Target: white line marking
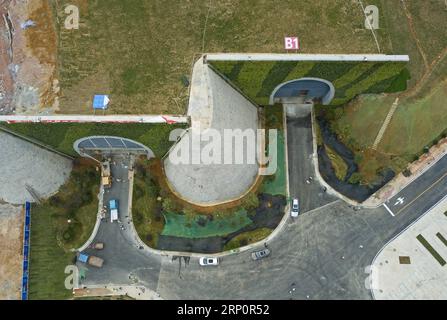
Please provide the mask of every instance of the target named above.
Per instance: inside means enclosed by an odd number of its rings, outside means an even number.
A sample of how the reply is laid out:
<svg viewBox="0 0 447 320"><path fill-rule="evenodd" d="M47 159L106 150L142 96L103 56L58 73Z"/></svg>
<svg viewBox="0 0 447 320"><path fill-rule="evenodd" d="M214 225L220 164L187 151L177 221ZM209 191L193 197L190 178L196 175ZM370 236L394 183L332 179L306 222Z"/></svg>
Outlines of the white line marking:
<svg viewBox="0 0 447 320"><path fill-rule="evenodd" d="M102 116L92 115L55 115L43 116L21 115L0 115L0 122L15 123L25 123L29 122L33 123L40 122L44 123L61 122L78 123L76 122L113 123L169 123L167 124L176 123L187 123L189 117L185 116L165 115L106 115Z"/></svg>
<svg viewBox="0 0 447 320"><path fill-rule="evenodd" d="M384 203L383 205L388 212L394 217L395 217L395 214L390 210L388 206Z"/></svg>

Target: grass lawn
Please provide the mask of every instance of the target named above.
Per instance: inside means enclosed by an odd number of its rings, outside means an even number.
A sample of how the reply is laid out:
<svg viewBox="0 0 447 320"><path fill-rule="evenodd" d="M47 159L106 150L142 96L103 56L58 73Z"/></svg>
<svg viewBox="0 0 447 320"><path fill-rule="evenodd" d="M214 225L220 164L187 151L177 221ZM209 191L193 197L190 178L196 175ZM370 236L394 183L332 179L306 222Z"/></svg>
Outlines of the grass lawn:
<svg viewBox="0 0 447 320"><path fill-rule="evenodd" d="M135 170L132 209L132 215L134 224L137 232L141 239L149 246L155 248L157 248L158 238L164 227L164 220L161 211L161 202L157 201L160 191L156 181L152 178L149 164L147 160L139 160Z"/></svg>
<svg viewBox="0 0 447 320"><path fill-rule="evenodd" d="M335 129L339 137L352 148L368 148L372 146L382 124L388 113L390 107L395 99L395 95L364 95L352 102L344 109L342 116L333 123L333 129Z"/></svg>
<svg viewBox="0 0 447 320"><path fill-rule="evenodd" d="M143 124L139 123L125 124L121 124L115 123L111 124L105 123L18 123L14 124L0 124L10 130L39 141L45 145L72 156L78 156L73 148L73 143L80 138L95 135L106 135L117 136L131 139L141 143L152 149L156 156L163 156L169 149L172 143L169 139L169 135L171 131L177 128L186 128L187 124L175 124L171 125L165 124Z"/></svg>
<svg viewBox="0 0 447 320"><path fill-rule="evenodd" d="M403 101L397 109L380 145L378 150L388 154L402 155L410 158L421 151L425 146L429 144L447 128L447 115L445 102L447 99L447 82L437 85L430 93L416 101Z"/></svg>
<svg viewBox="0 0 447 320"><path fill-rule="evenodd" d="M167 0L99 0L95 1L79 0L52 0L52 7L58 18L59 24L54 18L58 42L58 78L61 86L60 113L91 113L91 98L96 93L107 93L111 96L110 113L144 113L149 114L170 113L174 114L185 113L188 91L181 78L185 75L189 77L194 56L203 52L284 52L283 38L287 35L299 36L303 53L377 53L370 31L364 28L364 15L359 3L342 0L324 1L303 0L299 1L275 1L263 0L255 2L231 0L213 1L208 9L209 0L179 1ZM67 30L62 26L66 17L63 10L66 4L78 5L80 12L81 24L79 30ZM379 29L378 36L383 51L389 51L389 41L386 33Z"/></svg>
<svg viewBox="0 0 447 320"><path fill-rule="evenodd" d="M224 251L231 250L244 246L251 243L255 243L264 239L271 234L273 230L268 228L262 228L242 233L233 238L225 245L224 250Z"/></svg>
<svg viewBox="0 0 447 320"><path fill-rule="evenodd" d="M99 185L100 179L99 174L92 163L75 164L69 180L61 188L59 192L48 200L39 205L33 205L31 213L30 285L30 299L65 299L71 297L71 291L65 289L64 284L65 275L64 271L66 266L72 264L75 255L71 250L79 247L85 243L91 234L95 225L98 206L97 195L99 191Z"/></svg>
<svg viewBox="0 0 447 320"><path fill-rule="evenodd" d="M195 215L191 217L187 215L167 212L165 214L166 224L162 234L168 236L172 236L188 238L203 238L217 236L223 236L235 232L252 223L245 210L241 209L231 214L219 215L210 215L206 216L202 215Z"/></svg>
<svg viewBox="0 0 447 320"><path fill-rule="evenodd" d="M273 129L277 130L277 169L273 176L265 176L260 187L260 192L268 193L274 195L282 195L286 196L287 191L286 180L285 151L285 146L283 115L283 105L277 104L272 107L265 107L265 126L268 143L268 130Z"/></svg>
<svg viewBox="0 0 447 320"><path fill-rule="evenodd" d="M64 250L58 243L57 234L57 228L54 223L54 216L58 216L56 212L45 206L38 207L33 206L31 210L31 239L30 262L30 272L29 295L30 300L43 299L69 299L72 295L70 290L65 289L64 282L67 275L64 272L66 266L72 264L75 254Z"/></svg>
<svg viewBox="0 0 447 320"><path fill-rule="evenodd" d="M437 261L442 266L446 265L447 263L443 258L431 245L420 233L416 238Z"/></svg>
<svg viewBox="0 0 447 320"><path fill-rule="evenodd" d="M447 240L439 231L436 235L441 242L446 246L447 246Z"/></svg>
<svg viewBox="0 0 447 320"><path fill-rule="evenodd" d="M354 151L362 182L368 184L377 179L377 172L384 168L390 168L397 172L401 171L421 154L425 146L430 146L447 133L447 115L445 111L445 101L447 97L447 59L445 58L436 65L431 75L414 97L400 99L398 107L377 149L373 151L371 148L383 122L397 94L381 95L374 96L366 95L346 105L341 115L330 119L332 128L343 142ZM410 90L422 76L425 71L424 60L416 45L404 11L400 1L381 1L382 6L381 29L389 34L391 53L400 54L407 54L411 57L408 66L411 76L409 83ZM416 36L419 40L428 65L432 63L447 46L447 31L443 26L445 18L445 4L441 1L429 1L421 3L407 1L406 5L412 17L412 23Z"/></svg>
<svg viewBox="0 0 447 320"><path fill-rule="evenodd" d="M338 179L342 181L345 179L347 172L348 167L346 163L341 156L340 156L331 148L327 145L324 146L324 147L334 169L334 171Z"/></svg>

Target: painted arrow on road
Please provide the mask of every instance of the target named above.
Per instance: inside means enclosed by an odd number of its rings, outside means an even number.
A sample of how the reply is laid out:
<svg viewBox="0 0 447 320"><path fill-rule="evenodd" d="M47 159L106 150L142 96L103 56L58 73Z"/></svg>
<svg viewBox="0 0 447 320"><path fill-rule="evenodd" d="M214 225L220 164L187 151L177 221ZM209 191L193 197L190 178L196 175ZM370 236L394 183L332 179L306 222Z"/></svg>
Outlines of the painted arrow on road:
<svg viewBox="0 0 447 320"><path fill-rule="evenodd" d="M404 203L404 199L406 198L402 197L399 197L395 203L394 206L399 205Z"/></svg>

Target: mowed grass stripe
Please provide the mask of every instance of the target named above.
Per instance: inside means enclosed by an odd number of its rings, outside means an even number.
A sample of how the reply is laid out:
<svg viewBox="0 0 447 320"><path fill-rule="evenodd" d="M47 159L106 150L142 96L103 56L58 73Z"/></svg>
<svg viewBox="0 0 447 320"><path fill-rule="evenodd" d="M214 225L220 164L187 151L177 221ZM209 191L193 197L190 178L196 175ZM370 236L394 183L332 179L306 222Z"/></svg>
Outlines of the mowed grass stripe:
<svg viewBox="0 0 447 320"><path fill-rule="evenodd" d="M442 241L444 245L447 246L447 239L445 238L444 237L439 231L436 235L441 241L441 243Z"/></svg>
<svg viewBox="0 0 447 320"><path fill-rule="evenodd" d="M430 244L420 233L416 238L429 252L438 262L441 266L443 266L447 263L446 262L441 256Z"/></svg>

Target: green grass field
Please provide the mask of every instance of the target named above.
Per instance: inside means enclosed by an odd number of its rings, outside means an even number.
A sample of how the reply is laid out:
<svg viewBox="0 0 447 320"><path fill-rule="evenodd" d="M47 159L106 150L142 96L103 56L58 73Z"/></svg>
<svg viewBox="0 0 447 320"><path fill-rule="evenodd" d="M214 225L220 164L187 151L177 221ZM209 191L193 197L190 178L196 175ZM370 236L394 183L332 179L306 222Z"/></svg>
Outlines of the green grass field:
<svg viewBox="0 0 447 320"><path fill-rule="evenodd" d="M224 251L231 250L244 246L251 243L255 243L264 239L269 236L272 232L274 230L267 228L260 228L255 230L242 233L233 238L227 243L226 244L224 248Z"/></svg>
<svg viewBox="0 0 447 320"><path fill-rule="evenodd" d="M190 75L194 57L203 52L284 52L284 35L299 35L303 53L377 53L370 31L363 28L364 16L359 3L342 0L324 1L303 0L299 1L288 0L280 1L261 0L256 2L231 0L215 1L201 0L186 1L146 0L51 0L53 10L57 15L55 22L58 39L58 76L61 88L60 113L91 113L91 98L96 93L107 93L111 96L110 113L138 113L153 114L166 113L185 114L188 91L181 78ZM78 5L80 12L81 24L79 30L64 30L63 25L66 16L63 9L66 4ZM378 37L384 52L389 51L387 37L380 29Z"/></svg>
<svg viewBox="0 0 447 320"><path fill-rule="evenodd" d="M381 19L381 30L389 35L391 53L409 54L410 58L408 66L411 76L409 83L409 91L413 88L427 70L424 60L429 67L436 62L425 82L421 83L420 89L412 96L408 98L404 97L399 100L399 105L377 149L373 151L371 148L392 104L398 94L364 96L346 105L341 115L330 120L333 129L342 141L354 151L359 167L359 172L364 183L370 183L377 179L377 173L383 168L387 167L399 172L406 168L409 162L413 161L422 153L424 148L430 146L447 133L447 117L445 103L447 96L447 58L437 60L447 48L447 31L444 27L446 5L442 1L406 2L409 13L412 17L410 26L400 1L381 1L382 14ZM421 49L416 46L417 42L414 37L418 39Z"/></svg>
<svg viewBox="0 0 447 320"><path fill-rule="evenodd" d="M132 217L137 232L141 239L148 245L153 248L157 248L158 238L164 227L164 219L161 210L161 203L156 200L160 193L159 187L153 179L149 168L149 164L147 160L139 160L135 170L134 181L132 207Z"/></svg>
<svg viewBox="0 0 447 320"><path fill-rule="evenodd" d="M447 82L443 85L439 85L432 90L429 94L415 101L403 101L398 108L388 128L383 140L379 146L379 151L389 154L401 155L410 158L414 155L422 151L423 148L428 145L447 128L447 115L445 102L447 99Z"/></svg>
<svg viewBox="0 0 447 320"><path fill-rule="evenodd" d="M64 271L66 266L73 263L74 254L71 250L76 249L83 245L92 233L96 220L98 208L97 195L99 191L100 176L92 163L81 165L75 165L69 179L54 196L42 203L33 205L31 212L31 240L30 263L30 299L65 299L71 296L71 291L65 289L64 284L65 275Z"/></svg>
<svg viewBox="0 0 447 320"><path fill-rule="evenodd" d="M332 164L335 174L339 180L343 181L347 175L347 171L348 167L346 163L341 156L340 156L331 148L327 145L325 145L325 149L328 156Z"/></svg>
<svg viewBox="0 0 447 320"><path fill-rule="evenodd" d="M64 272L66 266L73 264L74 253L67 252L57 244L57 231L54 222L54 218L55 212L45 206L37 207L33 206L31 210L31 238L30 261L30 272L29 295L30 300L55 299L68 299L72 295L70 290L65 289L64 282L66 276Z"/></svg>
<svg viewBox="0 0 447 320"><path fill-rule="evenodd" d="M175 124L171 125L163 124L147 124L135 123L131 124L87 123L18 123L14 124L0 124L2 126L10 130L39 141L45 145L71 156L78 156L73 148L73 143L79 138L96 135L106 135L117 136L131 139L139 142L152 149L156 156L161 157L168 151L173 142L169 141L169 135L171 131L177 128L186 128L187 124Z"/></svg>

